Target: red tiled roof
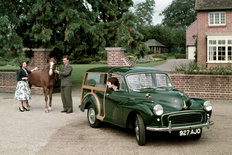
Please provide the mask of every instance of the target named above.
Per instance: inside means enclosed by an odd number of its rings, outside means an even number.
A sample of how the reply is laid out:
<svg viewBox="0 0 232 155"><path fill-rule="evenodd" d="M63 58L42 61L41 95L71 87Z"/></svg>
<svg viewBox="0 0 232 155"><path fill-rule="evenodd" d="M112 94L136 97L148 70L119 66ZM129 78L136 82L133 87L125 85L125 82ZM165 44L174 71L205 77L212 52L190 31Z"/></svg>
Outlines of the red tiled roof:
<svg viewBox="0 0 232 155"><path fill-rule="evenodd" d="M232 0L196 0L195 5L195 10L199 11L210 10L227 10L232 9Z"/></svg>

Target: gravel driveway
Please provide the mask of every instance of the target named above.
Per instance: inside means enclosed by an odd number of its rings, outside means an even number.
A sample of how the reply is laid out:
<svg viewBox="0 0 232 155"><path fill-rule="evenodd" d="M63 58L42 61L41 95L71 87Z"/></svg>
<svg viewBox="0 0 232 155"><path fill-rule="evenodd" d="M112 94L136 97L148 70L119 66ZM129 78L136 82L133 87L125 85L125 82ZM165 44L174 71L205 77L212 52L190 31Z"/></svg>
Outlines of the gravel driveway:
<svg viewBox="0 0 232 155"><path fill-rule="evenodd" d="M213 114L212 119L216 124L209 129L204 128L202 138L198 141L194 141L184 138L177 137L164 133L162 134L148 133L148 138L146 146L138 146L133 131L124 129L108 124L102 124L102 127L96 129L89 127L86 116L86 112L80 112L78 107L80 103L80 88L76 86L73 90L74 112L75 113L69 114L60 113L62 106L59 92L53 95L53 111L49 113L44 113L44 97L41 95L33 95L30 102L31 108L31 112L19 112L18 107L18 102L13 99L13 94L7 93L0 93L0 112L1 116L0 129L0 155L45 155L62 155L66 154L70 155L97 154L101 155L116 154L123 154L127 155L134 154L168 154L185 155L187 154L208 155L206 154L215 155L221 154L232 155L232 136L231 132L232 126L232 112L231 114L232 105L232 101L212 101L213 107Z"/></svg>
<svg viewBox="0 0 232 155"><path fill-rule="evenodd" d="M187 65L194 60L182 59L166 59L168 60L164 63L160 65L155 66L153 67L164 71L175 71L175 67L177 67L181 65Z"/></svg>

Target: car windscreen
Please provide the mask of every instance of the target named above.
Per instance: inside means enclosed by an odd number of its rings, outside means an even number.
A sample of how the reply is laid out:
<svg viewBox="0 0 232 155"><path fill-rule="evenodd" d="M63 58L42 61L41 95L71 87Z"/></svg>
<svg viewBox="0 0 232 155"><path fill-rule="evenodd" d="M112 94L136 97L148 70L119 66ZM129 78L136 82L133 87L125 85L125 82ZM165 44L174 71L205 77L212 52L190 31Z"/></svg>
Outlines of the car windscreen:
<svg viewBox="0 0 232 155"><path fill-rule="evenodd" d="M173 87L172 83L170 79L166 74L160 73L140 73L138 74L132 74L127 76L126 79L127 83L129 88L133 90L137 89L152 88L158 88L163 87L168 88Z"/></svg>

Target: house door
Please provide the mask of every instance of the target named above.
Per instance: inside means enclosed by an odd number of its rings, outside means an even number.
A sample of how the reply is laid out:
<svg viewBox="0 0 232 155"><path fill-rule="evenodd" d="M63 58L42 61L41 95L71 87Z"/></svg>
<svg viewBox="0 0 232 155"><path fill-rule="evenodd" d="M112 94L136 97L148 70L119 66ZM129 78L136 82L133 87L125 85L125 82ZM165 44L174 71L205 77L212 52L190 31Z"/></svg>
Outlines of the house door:
<svg viewBox="0 0 232 155"><path fill-rule="evenodd" d="M194 46L189 46L188 49L188 59L196 59L194 58L195 56L196 47Z"/></svg>

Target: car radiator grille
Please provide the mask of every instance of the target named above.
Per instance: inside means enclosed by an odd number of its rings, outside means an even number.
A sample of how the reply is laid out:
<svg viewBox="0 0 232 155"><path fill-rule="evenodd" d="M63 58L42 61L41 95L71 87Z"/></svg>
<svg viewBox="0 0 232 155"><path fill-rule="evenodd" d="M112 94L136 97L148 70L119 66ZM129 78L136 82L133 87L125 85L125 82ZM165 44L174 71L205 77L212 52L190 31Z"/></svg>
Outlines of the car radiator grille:
<svg viewBox="0 0 232 155"><path fill-rule="evenodd" d="M171 121L172 125L190 124L199 123L201 123L203 121L203 117L202 113L196 113L192 114L188 114L174 115L170 115L168 118L168 122Z"/></svg>

